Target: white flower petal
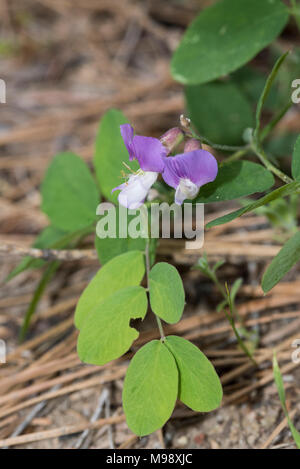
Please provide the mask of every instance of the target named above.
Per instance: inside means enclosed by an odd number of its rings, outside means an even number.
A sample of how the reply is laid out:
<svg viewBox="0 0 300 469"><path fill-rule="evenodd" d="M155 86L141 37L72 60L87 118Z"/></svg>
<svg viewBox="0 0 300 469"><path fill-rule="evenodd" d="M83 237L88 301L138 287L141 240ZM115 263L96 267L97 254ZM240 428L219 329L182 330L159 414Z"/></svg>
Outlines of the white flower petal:
<svg viewBox="0 0 300 469"><path fill-rule="evenodd" d="M185 199L190 199L190 200L194 199L197 195L199 191L199 187L191 181L188 179L180 179L179 185L177 186L175 194L175 203L179 205L181 205Z"/></svg>
<svg viewBox="0 0 300 469"><path fill-rule="evenodd" d="M124 185L118 197L119 203L123 206L129 209L136 209L141 206L144 202L151 187L157 179L158 173L152 172L143 172L138 174L132 175L129 179Z"/></svg>

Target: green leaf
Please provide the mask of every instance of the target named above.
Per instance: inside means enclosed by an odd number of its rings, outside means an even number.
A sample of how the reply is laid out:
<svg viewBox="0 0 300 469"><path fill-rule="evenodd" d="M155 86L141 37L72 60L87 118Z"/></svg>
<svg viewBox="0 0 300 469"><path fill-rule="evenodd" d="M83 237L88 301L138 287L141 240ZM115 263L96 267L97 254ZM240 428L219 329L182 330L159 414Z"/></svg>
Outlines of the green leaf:
<svg viewBox="0 0 300 469"><path fill-rule="evenodd" d="M299 184L296 182L292 182L294 183L287 184L273 191L261 198L250 204L235 211L220 217L210 222L206 226L206 228L210 228L216 226L229 222L235 219L268 203L279 198L287 196L293 194L299 188Z"/></svg>
<svg viewBox="0 0 300 469"><path fill-rule="evenodd" d="M273 134L271 139L266 142L266 153L272 155L275 159L282 158L286 157L287 155L292 154L297 138L297 134L290 132L282 132L278 135Z"/></svg>
<svg viewBox="0 0 300 469"><path fill-rule="evenodd" d="M133 238L129 235L124 238L119 237L119 207L115 206L115 212L116 216L114 218L116 225L116 237L114 238L109 237L105 238L101 238L96 235L95 240L95 245L100 263L103 265L110 260L116 256L126 252L134 250L141 251L145 251L146 243L146 238L138 237L140 238ZM130 215L127 209L127 233L128 231L128 226L130 223L137 215ZM110 215L104 215L100 217L100 220L105 218ZM126 210L126 209L122 207L122 210Z"/></svg>
<svg viewBox="0 0 300 469"><path fill-rule="evenodd" d="M239 69L231 75L231 79L247 98L252 105L256 106L266 82L266 74L259 69L246 65ZM278 91L273 86L265 103L265 108L270 111L274 111L278 106Z"/></svg>
<svg viewBox="0 0 300 469"><path fill-rule="evenodd" d="M300 12L299 3L297 3L297 0L291 0L291 4L292 8L290 11L292 15L293 15L298 27L298 28L300 32Z"/></svg>
<svg viewBox="0 0 300 469"><path fill-rule="evenodd" d="M236 161L234 162L225 164L220 166L217 178L212 182L202 187L196 201L198 203L219 202L234 199L252 194L258 192L262 192L268 190L274 183L274 178L272 174L261 165L247 161Z"/></svg>
<svg viewBox="0 0 300 469"><path fill-rule="evenodd" d="M44 249L49 249L53 247L58 241L65 237L65 232L57 228L52 226L48 226L39 234L32 246L33 248ZM29 256L25 256L21 261L10 273L6 279L7 282L22 272L30 268L39 268L43 266L47 261L40 259L36 259Z"/></svg>
<svg viewBox="0 0 300 469"><path fill-rule="evenodd" d="M231 288L230 295L232 304L236 303L235 302L235 299L238 292L243 283L243 279L241 278L237 278L234 282Z"/></svg>
<svg viewBox="0 0 300 469"><path fill-rule="evenodd" d="M292 106L294 104L291 102L289 102L285 104L283 108L281 108L279 112L277 112L274 116L263 129L260 135L260 141L263 142L267 137L274 129L287 113ZM274 159L274 155L269 159Z"/></svg>
<svg viewBox="0 0 300 469"><path fill-rule="evenodd" d="M273 360L273 370L274 378L278 392L281 404L284 409L286 406L286 401L284 385L281 373L279 367L275 352L274 351Z"/></svg>
<svg viewBox="0 0 300 469"><path fill-rule="evenodd" d="M227 82L216 82L203 85L193 86L189 86L185 88L185 92L189 117L199 133L204 135L209 139L217 143L228 144L238 144L243 143L243 133L246 128L253 127L254 121L252 109L248 101L244 95L234 84Z"/></svg>
<svg viewBox="0 0 300 469"><path fill-rule="evenodd" d="M76 155L72 153L61 153L54 158L46 173L42 186L42 210L47 214L51 221L52 225L66 231L75 231L92 224L96 219L96 209L99 202L99 193L93 178L86 164Z"/></svg>
<svg viewBox="0 0 300 469"><path fill-rule="evenodd" d="M123 406L126 417L128 427L138 436L143 436L151 433L162 427L170 417L174 408L178 392L178 373L175 361L172 355L164 344L157 340L153 340L144 346L137 352L129 365L125 379L123 393Z"/></svg>
<svg viewBox="0 0 300 469"><path fill-rule="evenodd" d="M272 289L286 274L300 259L300 232L297 232L294 236L287 241L275 257L267 268L263 276L262 283L262 287L264 292L266 293Z"/></svg>
<svg viewBox="0 0 300 469"><path fill-rule="evenodd" d="M132 251L114 258L102 267L97 273L85 289L82 294L78 302L75 313L75 324L78 329L82 327L84 320L91 310L97 305L119 290L131 286L139 285L144 275L145 271L144 256L142 252Z"/></svg>
<svg viewBox="0 0 300 469"><path fill-rule="evenodd" d="M281 373L276 356L275 352L273 358L273 371L275 383L277 388L281 404L293 437L298 449L300 449L300 434L295 427L290 419L286 404L286 401L284 385L283 379Z"/></svg>
<svg viewBox="0 0 300 469"><path fill-rule="evenodd" d="M186 405L195 411L202 412L208 412L213 410L220 406L223 394L221 384L218 376L212 364L202 352L194 345L190 342L178 336L167 336L165 343L174 356L179 372L179 399Z"/></svg>
<svg viewBox="0 0 300 469"><path fill-rule="evenodd" d="M280 33L287 22L289 16L286 6L279 0L223 0L210 7L203 10L188 28L180 44L173 57L171 68L174 79L185 84L199 84L211 81L219 77L227 74L237 69L249 61L259 52L274 40Z"/></svg>
<svg viewBox="0 0 300 469"><path fill-rule="evenodd" d="M259 133L261 121L261 116L263 107L269 95L274 81L276 77L281 66L289 53L290 52L287 52L281 56L276 62L269 76L268 77L265 85L259 100L258 103L256 111L256 126L254 131L254 135L257 140L259 137Z"/></svg>
<svg viewBox="0 0 300 469"><path fill-rule="evenodd" d="M129 325L130 320L139 318L144 319L147 311L148 302L145 289L139 286L131 286L114 292L114 293L92 309L87 316L80 331L77 346L78 355L83 362L96 365L103 365L123 355L130 347L139 335L138 331Z"/></svg>
<svg viewBox="0 0 300 469"><path fill-rule="evenodd" d="M115 257L119 255L133 250L145 251L145 239L141 238L133 239L129 237L125 238L109 238L101 239L96 236L95 239L95 245L100 263L103 265Z"/></svg>
<svg viewBox="0 0 300 469"><path fill-rule="evenodd" d="M127 123L129 122L120 110L112 109L105 113L101 120L96 140L94 163L97 178L100 186L101 192L107 199L117 203L118 192L111 193L112 189L124 182L121 178L121 172L124 167L123 162L129 163L129 156L120 132L120 125ZM133 170L137 170L139 166L136 161L131 161L130 166Z"/></svg>
<svg viewBox="0 0 300 469"><path fill-rule="evenodd" d="M293 154L292 163L292 175L294 179L300 182L300 135L299 135L296 141Z"/></svg>
<svg viewBox="0 0 300 469"><path fill-rule="evenodd" d="M157 264L150 270L149 281L149 291L151 308L155 314L168 323L173 324L179 321L182 315L185 303L185 294L181 278L176 268L168 263L162 262Z"/></svg>

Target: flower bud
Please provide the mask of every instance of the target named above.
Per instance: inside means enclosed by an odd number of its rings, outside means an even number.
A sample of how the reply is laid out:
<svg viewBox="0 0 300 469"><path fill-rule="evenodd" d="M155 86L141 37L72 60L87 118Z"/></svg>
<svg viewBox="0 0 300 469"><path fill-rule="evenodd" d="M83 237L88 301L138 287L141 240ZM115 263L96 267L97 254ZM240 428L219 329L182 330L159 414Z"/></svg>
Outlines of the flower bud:
<svg viewBox="0 0 300 469"><path fill-rule="evenodd" d="M182 114L181 116L180 114L180 123L183 128L185 131L189 131L190 129L191 124L191 120Z"/></svg>
<svg viewBox="0 0 300 469"><path fill-rule="evenodd" d="M169 154L170 153L171 153L182 140L183 138L183 133L181 129L177 127L176 127L169 129L166 133L161 136L160 140L163 145L167 148Z"/></svg>
<svg viewBox="0 0 300 469"><path fill-rule="evenodd" d="M199 140L192 138L194 139L190 139L185 143L184 150L185 153L200 149L201 149L201 144Z"/></svg>

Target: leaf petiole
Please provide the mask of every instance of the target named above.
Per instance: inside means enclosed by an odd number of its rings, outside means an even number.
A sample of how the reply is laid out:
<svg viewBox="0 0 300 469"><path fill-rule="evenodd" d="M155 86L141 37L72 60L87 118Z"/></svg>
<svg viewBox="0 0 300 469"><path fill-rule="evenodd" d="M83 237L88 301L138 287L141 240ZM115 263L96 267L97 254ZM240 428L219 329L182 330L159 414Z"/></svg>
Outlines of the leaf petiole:
<svg viewBox="0 0 300 469"><path fill-rule="evenodd" d="M149 244L149 239L148 237L146 241L145 254L146 273L147 285L147 291L149 291L149 283L150 265L150 259L149 248L150 242ZM164 342L165 339L165 335L163 329L162 323L159 317L154 313L153 313L155 316L160 334L162 342Z"/></svg>

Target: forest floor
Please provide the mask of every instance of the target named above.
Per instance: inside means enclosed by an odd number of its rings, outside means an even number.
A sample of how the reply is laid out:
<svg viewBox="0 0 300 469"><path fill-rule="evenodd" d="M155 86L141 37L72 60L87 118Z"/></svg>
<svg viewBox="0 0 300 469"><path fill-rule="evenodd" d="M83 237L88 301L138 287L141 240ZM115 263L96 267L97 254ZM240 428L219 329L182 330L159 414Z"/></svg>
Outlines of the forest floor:
<svg viewBox="0 0 300 469"><path fill-rule="evenodd" d="M226 261L220 272L220 280L230 284L240 276L244 282L237 298L238 312L247 328L255 328L259 341L255 356L259 367L254 366L237 346L230 326L223 312L215 312L221 299L214 286L197 271L191 268L203 252L185 250L180 240L161 240L157 256L173 263L181 271L187 296L187 306L180 324L165 327L167 333L176 333L193 341L213 362L224 385L224 399L221 409L206 415L195 413L178 403L171 419L161 431L140 439L127 428L121 402L122 385L129 358L139 345L157 335L155 324L146 319L138 340L126 356L102 367L81 364L76 353L77 332L73 325L74 308L82 291L100 266L96 258L64 262L49 285L32 320L27 340L19 345L18 334L26 310L40 279L39 270L28 270L5 284L5 278L21 258L1 253L0 280L0 338L7 342L7 363L0 365L0 447L37 448L295 448L281 408L272 373L272 356L275 348L287 391L287 403L296 427L300 426L300 367L291 360L293 340L300 339L300 271L296 268L265 297L258 282L266 266L280 248L274 230L265 217L251 214L208 231L205 236L205 251L211 262L222 259ZM182 87L172 81L169 70L170 58L184 30L199 9L213 1L161 2L157 0L138 2L131 0L25 0L19 3L0 0L1 38L6 37L5 52L0 61L0 76L7 82L7 104L1 104L0 145L0 245L29 247L48 222L40 210L41 199L39 189L44 173L53 156L60 151L72 150L91 165L93 154L93 144L101 115L111 107L120 108L132 123L138 134L158 136L178 124L179 116L184 110ZM300 132L299 111L291 110L280 124L280 129L292 128ZM209 205L206 221L239 206L235 203ZM83 246L92 248L92 237Z"/></svg>

